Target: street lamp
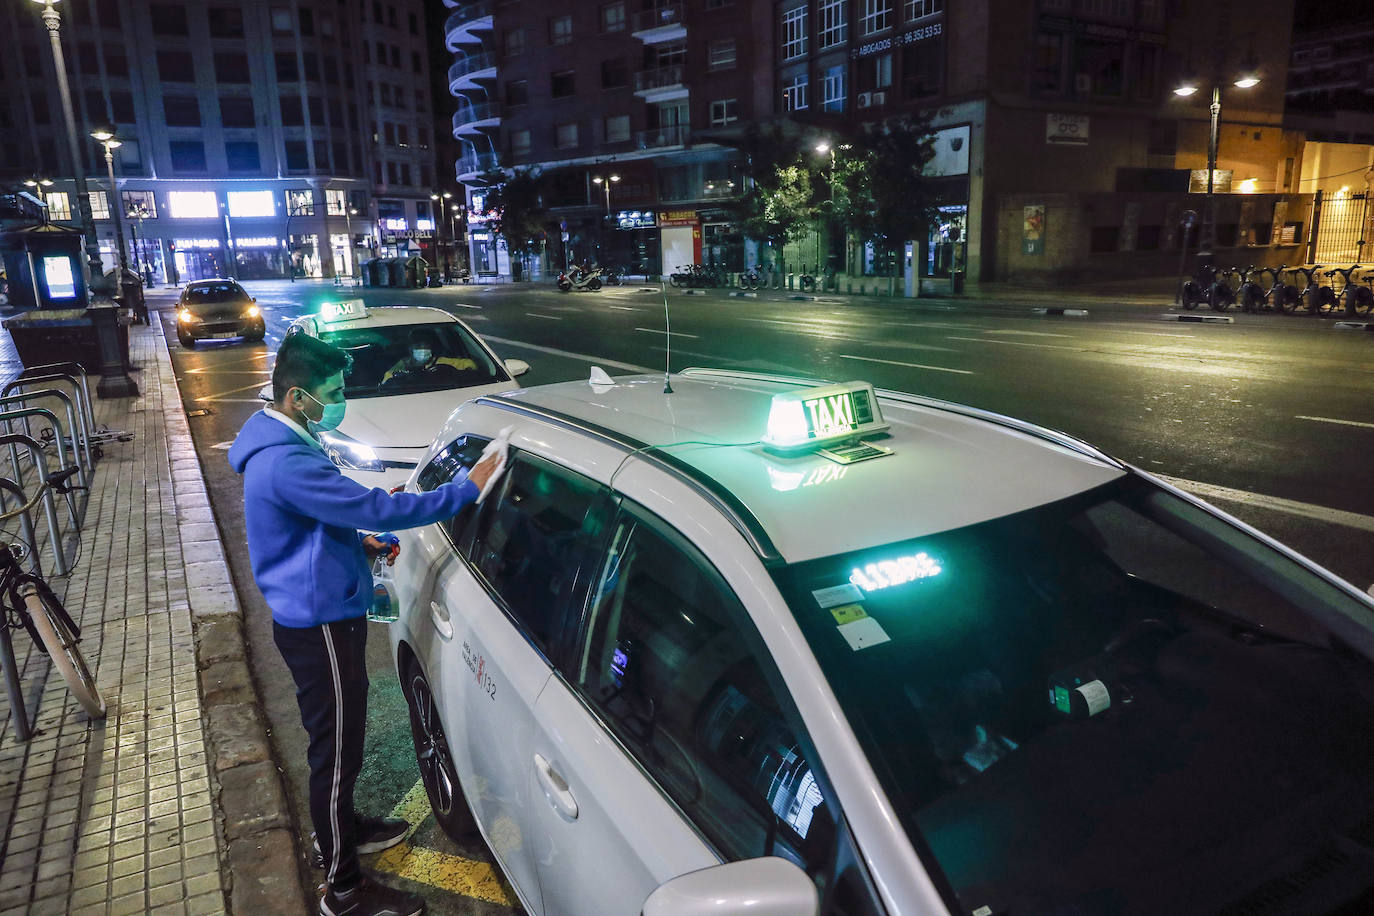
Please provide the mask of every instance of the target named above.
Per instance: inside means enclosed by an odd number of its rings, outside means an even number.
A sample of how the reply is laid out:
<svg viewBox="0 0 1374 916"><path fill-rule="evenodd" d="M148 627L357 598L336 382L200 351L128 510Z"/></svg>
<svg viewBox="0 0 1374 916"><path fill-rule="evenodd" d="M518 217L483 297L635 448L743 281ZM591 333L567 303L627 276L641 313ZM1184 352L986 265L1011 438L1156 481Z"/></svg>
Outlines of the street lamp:
<svg viewBox="0 0 1374 916"><path fill-rule="evenodd" d="M1221 82L1213 81L1210 109L1210 120L1207 179L1202 224L1199 239L1199 252L1211 258L1215 247L1215 212L1214 183L1217 164L1221 110ZM1253 60L1248 60L1232 84L1238 89L1249 89L1260 83L1257 65ZM1190 75L1185 77L1173 91L1179 97L1186 98L1196 94L1200 88L1200 82Z"/></svg>
<svg viewBox="0 0 1374 916"><path fill-rule="evenodd" d="M356 207L350 206L346 206L345 210L346 224L346 230L349 240L348 251L350 274L350 280L356 280L357 276L357 266L356 247L354 237L351 228L351 218L358 213Z"/></svg>
<svg viewBox="0 0 1374 916"><path fill-rule="evenodd" d="M152 269L145 252L146 242L146 236L141 244L138 234L144 220L150 216L146 203L132 204L125 217L138 221L130 225L133 252L138 270L144 277L144 282L147 288L153 288Z"/></svg>
<svg viewBox="0 0 1374 916"><path fill-rule="evenodd" d="M54 7L55 0L31 0L43 5L42 18L48 30L59 90L67 129L69 150L72 161L77 198L79 218L84 236L89 270L98 276L102 275L100 254L82 162L81 152L77 138L74 113L60 37L60 15Z"/></svg>
<svg viewBox="0 0 1374 916"><path fill-rule="evenodd" d="M603 189L605 197L606 212L608 219L611 213L610 206L610 198L611 184L619 181L621 177L617 174L612 174L604 178L600 176L593 177L592 181Z"/></svg>
<svg viewBox="0 0 1374 916"><path fill-rule="evenodd" d="M116 297L122 301L124 293L123 289L124 273L127 269L127 264L121 214L121 209L118 205L119 194L115 179L113 164L113 150L121 146L121 141L115 137L115 129L111 126L101 126L92 131L90 135L104 147L105 158L110 186L110 198L107 209L111 211L114 219L117 249L116 290Z"/></svg>

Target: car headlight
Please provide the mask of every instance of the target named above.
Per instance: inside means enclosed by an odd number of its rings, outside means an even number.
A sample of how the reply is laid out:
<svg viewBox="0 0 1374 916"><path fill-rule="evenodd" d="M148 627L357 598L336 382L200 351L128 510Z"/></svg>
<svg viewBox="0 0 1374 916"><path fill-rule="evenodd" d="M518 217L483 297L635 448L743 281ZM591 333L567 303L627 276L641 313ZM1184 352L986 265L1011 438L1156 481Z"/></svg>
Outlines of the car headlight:
<svg viewBox="0 0 1374 916"><path fill-rule="evenodd" d="M260 314L260 308L254 304L250 304L244 312L244 317L251 318L257 318Z"/></svg>
<svg viewBox="0 0 1374 916"><path fill-rule="evenodd" d="M177 311L177 319L180 324L194 320L194 314L188 309L182 308Z"/></svg>
<svg viewBox="0 0 1374 916"><path fill-rule="evenodd" d="M380 472L384 470L383 464L372 447L336 431L320 431L319 437L323 450L332 463L345 470L356 470Z"/></svg>

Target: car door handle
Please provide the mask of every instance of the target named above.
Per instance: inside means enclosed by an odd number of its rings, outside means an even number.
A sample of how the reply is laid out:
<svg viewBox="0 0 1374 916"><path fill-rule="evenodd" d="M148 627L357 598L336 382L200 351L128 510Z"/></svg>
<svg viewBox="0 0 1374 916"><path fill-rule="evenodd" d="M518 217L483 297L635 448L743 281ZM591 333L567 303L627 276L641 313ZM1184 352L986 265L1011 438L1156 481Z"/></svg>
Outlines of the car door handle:
<svg viewBox="0 0 1374 916"><path fill-rule="evenodd" d="M431 601L430 606L431 617L434 627L440 636L446 640L451 639L453 635L453 629L447 608L437 602Z"/></svg>
<svg viewBox="0 0 1374 916"><path fill-rule="evenodd" d="M536 753L533 758L537 777L546 796L553 807L564 819L571 821L578 817L578 806L566 782L547 759Z"/></svg>

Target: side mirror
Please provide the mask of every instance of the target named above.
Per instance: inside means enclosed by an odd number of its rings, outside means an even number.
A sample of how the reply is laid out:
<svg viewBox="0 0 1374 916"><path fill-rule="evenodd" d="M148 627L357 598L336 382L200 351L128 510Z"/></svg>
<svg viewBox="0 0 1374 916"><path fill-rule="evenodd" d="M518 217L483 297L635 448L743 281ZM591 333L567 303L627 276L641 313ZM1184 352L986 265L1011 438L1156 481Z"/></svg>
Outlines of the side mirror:
<svg viewBox="0 0 1374 916"><path fill-rule="evenodd" d="M1374 597L1374 584L1372 584L1366 592L1372 597Z"/></svg>
<svg viewBox="0 0 1374 916"><path fill-rule="evenodd" d="M778 916L816 916L819 911L818 893L811 879L793 863L777 857L763 857L718 865L676 877L660 886L645 900L640 916Z"/></svg>
<svg viewBox="0 0 1374 916"><path fill-rule="evenodd" d="M250 302L255 303L256 303L256 298L254 297L250 297Z"/></svg>
<svg viewBox="0 0 1374 916"><path fill-rule="evenodd" d="M518 359L506 359L504 362L505 368L512 377L517 377L526 373L530 370L530 366L526 361Z"/></svg>
<svg viewBox="0 0 1374 916"><path fill-rule="evenodd" d="M272 387L270 384L260 389L257 395L259 399L269 403L274 400Z"/></svg>

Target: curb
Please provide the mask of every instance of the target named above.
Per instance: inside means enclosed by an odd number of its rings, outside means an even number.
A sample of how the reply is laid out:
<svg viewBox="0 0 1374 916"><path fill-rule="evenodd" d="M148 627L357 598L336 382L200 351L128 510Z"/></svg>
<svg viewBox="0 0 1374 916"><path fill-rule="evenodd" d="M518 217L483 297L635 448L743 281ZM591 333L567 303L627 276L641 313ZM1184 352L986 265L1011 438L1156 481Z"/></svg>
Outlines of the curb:
<svg viewBox="0 0 1374 916"><path fill-rule="evenodd" d="M683 295L705 295L706 291L703 289L687 289L683 291Z"/></svg>
<svg viewBox="0 0 1374 916"><path fill-rule="evenodd" d="M1054 316L1081 317L1085 317L1089 315L1089 311L1085 309L1057 307L1050 307L1046 308L1031 308L1032 314Z"/></svg>
<svg viewBox="0 0 1374 916"><path fill-rule="evenodd" d="M211 752L210 776L217 815L217 828L231 914L245 916L284 911L300 912L299 906L283 906L284 902L297 902L309 912L311 903L297 867L282 867L302 861L294 822L281 772L276 766L266 723L248 665L240 609L217 529L218 552L210 556L197 556L185 566L201 693L202 717ZM189 443L189 426L174 373L170 375L175 397L164 399L163 408L168 427L184 430ZM195 457L200 486L198 496L205 497L204 471ZM168 344L160 321L155 323L165 348ZM215 526L213 515L207 510L202 521Z"/></svg>
<svg viewBox="0 0 1374 916"><path fill-rule="evenodd" d="M758 298L758 292L733 291L727 294L731 297L738 298Z"/></svg>
<svg viewBox="0 0 1374 916"><path fill-rule="evenodd" d="M1374 322L1337 321L1333 326L1334 329L1347 330L1362 330L1368 332L1374 332Z"/></svg>

